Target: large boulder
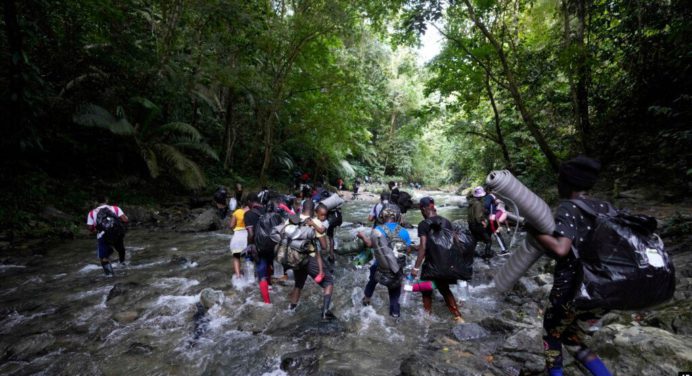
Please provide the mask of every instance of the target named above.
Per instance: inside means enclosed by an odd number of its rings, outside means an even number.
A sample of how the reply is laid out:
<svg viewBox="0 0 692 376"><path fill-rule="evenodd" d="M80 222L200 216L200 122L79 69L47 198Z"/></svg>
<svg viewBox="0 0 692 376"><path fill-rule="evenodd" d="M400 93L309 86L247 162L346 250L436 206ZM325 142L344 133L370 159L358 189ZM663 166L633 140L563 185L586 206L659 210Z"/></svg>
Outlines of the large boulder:
<svg viewBox="0 0 692 376"><path fill-rule="evenodd" d="M217 210L213 208L209 208L200 214L191 222L187 224L182 226L178 231L185 232L198 232L211 231L218 230L224 228L223 220L219 217Z"/></svg>
<svg viewBox="0 0 692 376"><path fill-rule="evenodd" d="M150 224L156 222L156 218L154 210L141 206L128 206L123 209L128 217L130 224Z"/></svg>
<svg viewBox="0 0 692 376"><path fill-rule="evenodd" d="M692 344L690 336L676 335L665 330L646 326L628 326L620 324L611 324L596 332L591 342L592 349L603 358L607 366L621 375L637 375L652 376L677 374L681 370L692 370Z"/></svg>
<svg viewBox="0 0 692 376"><path fill-rule="evenodd" d="M204 288L200 294L200 301L205 308L208 309L212 307L217 304L222 305L225 299L225 295L220 291L209 288Z"/></svg>

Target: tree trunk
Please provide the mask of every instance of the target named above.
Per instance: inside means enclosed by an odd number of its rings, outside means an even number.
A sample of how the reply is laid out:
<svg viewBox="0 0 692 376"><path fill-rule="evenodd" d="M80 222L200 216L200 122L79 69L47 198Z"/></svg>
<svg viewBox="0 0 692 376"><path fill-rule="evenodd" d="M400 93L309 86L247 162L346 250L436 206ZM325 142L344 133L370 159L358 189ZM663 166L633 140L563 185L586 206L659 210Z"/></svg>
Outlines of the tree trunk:
<svg viewBox="0 0 692 376"><path fill-rule="evenodd" d="M589 154L590 129L590 125L588 105L588 86L590 82L589 51L584 41L586 29L586 17L587 7L586 2L589 0L577 0L577 13L578 23L576 36L577 54L577 81L576 90L578 109L577 107L580 128L582 145L585 153Z"/></svg>
<svg viewBox="0 0 692 376"><path fill-rule="evenodd" d="M224 143L224 154L223 167L225 171L231 166L233 150L237 135L234 120L234 98L232 94L232 91L229 87L226 97L226 105L224 121L225 122Z"/></svg>
<svg viewBox="0 0 692 376"><path fill-rule="evenodd" d="M22 77L23 69L22 40L18 20L16 5L13 0L4 0L4 9L5 29L9 50L9 56L10 60L9 65L9 105L11 109L9 112L9 120L5 125L7 128L4 133L6 135L13 135L20 132L23 114L24 90ZM10 137L10 142L14 147L14 137Z"/></svg>
<svg viewBox="0 0 692 376"><path fill-rule="evenodd" d="M469 0L463 0L467 7L471 19L493 46L498 55L506 77L509 91L520 114L524 123L535 140L553 170L557 172L559 168L559 162L557 158L543 136L533 118L533 116L528 110L522 97L516 80L508 62L503 48L494 36L476 14Z"/></svg>
<svg viewBox="0 0 692 376"><path fill-rule="evenodd" d="M485 86L488 96L490 100L494 115L495 129L497 137L497 142L501 148L506 164L507 169L511 171L512 169L512 164L508 149L506 144L504 141L503 135L500 126L500 119L498 110L495 102L493 93L490 85L490 81L489 74L486 74Z"/></svg>

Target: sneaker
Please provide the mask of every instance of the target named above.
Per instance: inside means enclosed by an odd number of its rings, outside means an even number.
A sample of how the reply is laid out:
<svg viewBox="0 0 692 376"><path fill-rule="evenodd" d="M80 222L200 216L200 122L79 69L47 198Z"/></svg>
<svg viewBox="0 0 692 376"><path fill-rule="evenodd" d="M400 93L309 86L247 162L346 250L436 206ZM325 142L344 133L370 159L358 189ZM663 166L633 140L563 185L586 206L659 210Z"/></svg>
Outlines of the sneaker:
<svg viewBox="0 0 692 376"><path fill-rule="evenodd" d="M288 309L293 311L294 310L297 308L297 304L290 303Z"/></svg>
<svg viewBox="0 0 692 376"><path fill-rule="evenodd" d="M322 319L325 320L332 320L336 318L336 316L329 310L328 310L322 314Z"/></svg>
<svg viewBox="0 0 692 376"><path fill-rule="evenodd" d="M497 253L497 256L505 256L510 254L510 252L506 250L505 251L501 251Z"/></svg>
<svg viewBox="0 0 692 376"><path fill-rule="evenodd" d="M370 304L370 298L367 297L363 297L362 300L362 305L365 306L369 306Z"/></svg>

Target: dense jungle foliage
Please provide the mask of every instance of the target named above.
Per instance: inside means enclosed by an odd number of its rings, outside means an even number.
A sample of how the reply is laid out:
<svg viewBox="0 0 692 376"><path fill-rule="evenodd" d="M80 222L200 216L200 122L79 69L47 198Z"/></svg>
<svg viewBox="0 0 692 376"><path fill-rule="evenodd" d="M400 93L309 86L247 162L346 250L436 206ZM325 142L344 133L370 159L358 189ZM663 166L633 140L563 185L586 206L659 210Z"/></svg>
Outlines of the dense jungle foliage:
<svg viewBox="0 0 692 376"><path fill-rule="evenodd" d="M617 190L650 184L664 186L674 199L688 192L690 179L691 113L692 3L681 0L390 0L386 1L348 0L120 0L4 0L0 64L3 114L0 224L5 231L24 231L46 204L78 214L96 191L105 191L125 202L165 200L164 194L208 193L218 184L289 184L295 171L309 171L313 176L344 177L349 185L358 175L431 185L479 183L490 169L509 168L533 188L551 187L559 161L584 153L603 160L610 188ZM415 50L422 34L434 28L442 35L442 52L426 64L420 63Z"/></svg>

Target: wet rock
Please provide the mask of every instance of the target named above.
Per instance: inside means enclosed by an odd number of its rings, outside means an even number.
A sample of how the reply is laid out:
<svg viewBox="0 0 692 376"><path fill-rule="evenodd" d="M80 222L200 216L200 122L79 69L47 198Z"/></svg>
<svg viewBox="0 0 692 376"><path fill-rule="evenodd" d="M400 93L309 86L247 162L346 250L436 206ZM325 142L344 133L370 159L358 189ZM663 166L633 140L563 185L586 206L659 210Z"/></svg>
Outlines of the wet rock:
<svg viewBox="0 0 692 376"><path fill-rule="evenodd" d="M674 305L669 306L656 311L650 312L644 319L645 324L663 329L676 334L688 335L692 335L692 301L688 300L678 302Z"/></svg>
<svg viewBox="0 0 692 376"><path fill-rule="evenodd" d="M47 219L51 221L60 220L65 221L69 221L73 220L71 216L51 206L48 206L44 208L42 213L42 217Z"/></svg>
<svg viewBox="0 0 692 376"><path fill-rule="evenodd" d="M553 282L553 278L554 279L552 274L544 273L545 274L540 274L534 277L534 281L539 285L537 286L544 286L548 285L552 286Z"/></svg>
<svg viewBox="0 0 692 376"><path fill-rule="evenodd" d="M171 265L172 264L179 265L185 265L189 263L190 262L186 257L177 255L173 255L170 260Z"/></svg>
<svg viewBox="0 0 692 376"><path fill-rule="evenodd" d="M411 355L403 360L400 367L400 375L405 376L427 376L450 375L469 376L474 375L479 375L478 369L479 365L474 362L475 359L470 357L464 359L464 362L459 362L458 357L454 353L449 356L455 360L449 359L443 360L433 354L421 353Z"/></svg>
<svg viewBox="0 0 692 376"><path fill-rule="evenodd" d="M155 349L156 348L152 346L144 343L138 342L133 342L128 346L128 350L126 352L127 354L134 355L148 355L152 353Z"/></svg>
<svg viewBox="0 0 692 376"><path fill-rule="evenodd" d="M314 374L318 371L319 365L318 361L319 361L316 349L310 349L286 354L281 357L280 369L286 372L290 375L309 375Z"/></svg>
<svg viewBox="0 0 692 376"><path fill-rule="evenodd" d="M224 300L225 300L225 296L222 291L214 290L210 288L204 288L200 294L200 302L207 310L217 304L223 304Z"/></svg>
<svg viewBox="0 0 692 376"><path fill-rule="evenodd" d="M127 294L139 288L140 284L133 282L127 282L125 283L116 283L110 290L106 300L108 302L111 304L118 303L110 301L116 298ZM118 299L119 301L123 299Z"/></svg>
<svg viewBox="0 0 692 376"><path fill-rule="evenodd" d="M209 208L197 216L192 222L182 226L179 230L181 232L197 232L212 231L224 228L223 227L223 223L221 219L218 214L217 210L213 208Z"/></svg>
<svg viewBox="0 0 692 376"><path fill-rule="evenodd" d="M507 338L502 346L503 349L509 351L522 351L541 355L543 351L542 334L542 327L531 327L522 329L513 335Z"/></svg>
<svg viewBox="0 0 692 376"><path fill-rule="evenodd" d="M51 359L47 368L41 369L39 373L49 375L95 375L93 376L103 375L98 363L94 360L90 354L86 353L67 353Z"/></svg>
<svg viewBox="0 0 692 376"><path fill-rule="evenodd" d="M603 358L605 363L612 369L618 369L618 374L629 375L643 375L648 376L674 374L681 370L692 370L692 347L689 342L689 337L676 335L662 329L644 326L628 326L620 324L611 324L595 333L590 345L596 353Z"/></svg>
<svg viewBox="0 0 692 376"><path fill-rule="evenodd" d="M130 223L135 224L147 224L156 222L156 218L153 210L145 207L139 206L127 206L124 210L128 217Z"/></svg>
<svg viewBox="0 0 692 376"><path fill-rule="evenodd" d="M457 339L461 341L476 339L486 337L489 335L489 332L479 325L475 323L467 323L458 325L452 328L452 332Z"/></svg>
<svg viewBox="0 0 692 376"><path fill-rule="evenodd" d="M480 325L486 329L494 333L505 333L503 334L512 333L522 327L526 328L530 327L527 325L518 323L507 319L502 317L487 317L481 320Z"/></svg>
<svg viewBox="0 0 692 376"><path fill-rule="evenodd" d="M139 317L139 313L136 311L122 311L114 314L113 317L114 320L122 324L125 324L133 322Z"/></svg>
<svg viewBox="0 0 692 376"><path fill-rule="evenodd" d="M11 345L9 347L6 351L6 355L9 359L16 360L28 360L41 353L54 344L55 340L54 336L48 333L42 333L23 338Z"/></svg>

